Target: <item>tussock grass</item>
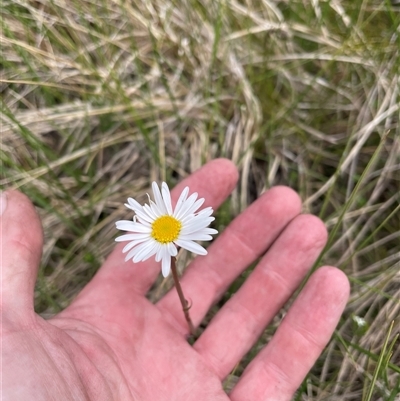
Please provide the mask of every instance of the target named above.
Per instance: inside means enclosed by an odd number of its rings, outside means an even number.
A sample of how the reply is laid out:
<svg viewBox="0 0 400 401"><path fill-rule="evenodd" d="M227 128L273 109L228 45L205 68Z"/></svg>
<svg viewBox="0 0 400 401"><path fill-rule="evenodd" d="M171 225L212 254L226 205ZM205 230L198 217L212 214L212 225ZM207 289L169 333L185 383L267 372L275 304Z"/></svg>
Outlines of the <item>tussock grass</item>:
<svg viewBox="0 0 400 401"><path fill-rule="evenodd" d="M36 293L36 309L43 314L57 313L89 281L113 246L114 222L127 215L121 203L131 195L144 198L152 180L166 180L172 185L210 159L221 156L234 160L241 173L239 186L218 214L217 223L221 229L264 190L279 183L296 188L304 200L304 211L320 215L330 231L329 243L314 268L324 264L338 265L351 278L352 297L333 339L294 399L299 400L396 400L400 391L400 349L396 336L400 330L400 221L399 192L400 182L399 83L400 7L397 1L257 1L205 0L196 2L155 0L150 2L59 0L51 1L3 0L2 20L2 56L1 187L20 188L34 200L43 219L46 242ZM280 320L276 319L255 348L264 345ZM234 374L238 374L252 357L252 352Z"/></svg>

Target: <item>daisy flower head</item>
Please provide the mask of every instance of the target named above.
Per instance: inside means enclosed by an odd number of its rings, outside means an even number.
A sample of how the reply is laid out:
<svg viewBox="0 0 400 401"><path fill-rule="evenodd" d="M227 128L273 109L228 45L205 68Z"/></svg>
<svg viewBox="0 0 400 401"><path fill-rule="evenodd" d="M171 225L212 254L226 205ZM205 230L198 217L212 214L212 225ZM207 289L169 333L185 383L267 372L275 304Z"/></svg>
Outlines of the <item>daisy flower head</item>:
<svg viewBox="0 0 400 401"><path fill-rule="evenodd" d="M123 253L127 253L125 261L130 259L134 262L145 261L154 255L157 262L161 261L163 277L167 277L171 267L171 257L175 257L178 252L177 247L183 248L200 255L206 255L208 251L194 241L212 240L212 234L216 234L217 230L207 227L215 219L211 215L214 210L210 207L198 211L204 202L204 198L198 198L198 194L194 193L189 196L189 187L184 188L173 210L172 206L171 197L167 184L163 182L160 190L156 182L152 182L154 201L149 197L149 204L140 205L135 199L129 198L125 206L134 211L133 221L127 220L116 221L116 229L129 232L116 238L117 242L129 241L123 249Z"/></svg>

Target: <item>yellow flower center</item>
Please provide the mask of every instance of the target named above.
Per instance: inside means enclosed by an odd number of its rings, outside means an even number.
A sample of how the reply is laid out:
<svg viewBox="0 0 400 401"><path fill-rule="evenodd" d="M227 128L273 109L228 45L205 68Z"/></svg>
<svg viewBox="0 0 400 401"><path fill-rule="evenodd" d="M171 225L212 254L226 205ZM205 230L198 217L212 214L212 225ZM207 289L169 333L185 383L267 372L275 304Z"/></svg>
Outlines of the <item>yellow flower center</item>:
<svg viewBox="0 0 400 401"><path fill-rule="evenodd" d="M177 239L181 230L182 226L181 222L173 217L168 215L164 215L156 219L152 224L152 229L151 236L157 241L164 244L169 243Z"/></svg>

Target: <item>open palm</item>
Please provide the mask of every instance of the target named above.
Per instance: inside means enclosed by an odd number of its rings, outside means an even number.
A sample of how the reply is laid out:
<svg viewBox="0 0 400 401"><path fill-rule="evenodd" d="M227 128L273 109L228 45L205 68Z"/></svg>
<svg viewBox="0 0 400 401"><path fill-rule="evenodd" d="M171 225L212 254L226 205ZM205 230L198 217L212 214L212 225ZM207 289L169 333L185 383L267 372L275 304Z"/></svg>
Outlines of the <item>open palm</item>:
<svg viewBox="0 0 400 401"><path fill-rule="evenodd" d="M260 258L256 267L240 290L224 305L192 347L186 340L188 329L174 288L154 306L144 297L160 272L160 265L152 260L141 263L124 262L121 246L117 246L94 278L67 309L48 321L35 314L33 308L33 293L42 247L42 237L40 223L32 205L24 195L15 191L7 191L7 205L1 219L2 285L3 401L95 400L148 401L289 400L330 338L347 300L349 288L346 277L337 268L321 267L311 278L290 309L272 340L249 365L230 394L224 392L221 382L233 369L255 342L266 326L297 288L325 244L327 231L321 221L310 215L300 215L301 205L299 197L288 187L275 187L264 194L229 225L208 249L209 255L199 257L188 267L181 281L185 295L192 302L191 315L194 325L199 325L209 309L224 293L232 281L253 262ZM229 161L220 159L209 163L177 186L171 193L175 200L185 185L206 199L206 206L218 207L226 198L236 184L237 171Z"/></svg>

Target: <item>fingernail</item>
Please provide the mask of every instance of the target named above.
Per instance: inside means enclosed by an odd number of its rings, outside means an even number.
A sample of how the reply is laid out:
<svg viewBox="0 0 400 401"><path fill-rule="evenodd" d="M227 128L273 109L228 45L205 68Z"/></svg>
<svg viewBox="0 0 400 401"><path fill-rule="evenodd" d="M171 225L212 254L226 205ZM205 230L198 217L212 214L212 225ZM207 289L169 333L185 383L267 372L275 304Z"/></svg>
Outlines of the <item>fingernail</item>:
<svg viewBox="0 0 400 401"><path fill-rule="evenodd" d="M0 192L0 217L3 214L6 208L7 204L7 196L5 192L1 191Z"/></svg>

